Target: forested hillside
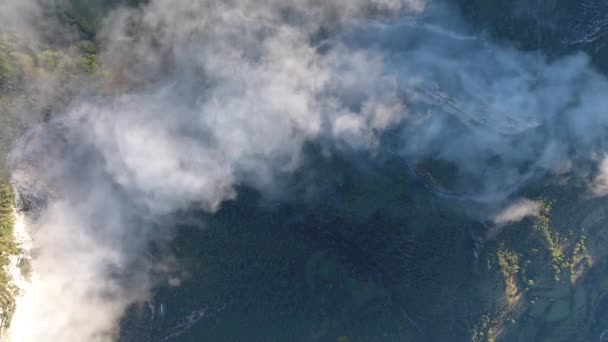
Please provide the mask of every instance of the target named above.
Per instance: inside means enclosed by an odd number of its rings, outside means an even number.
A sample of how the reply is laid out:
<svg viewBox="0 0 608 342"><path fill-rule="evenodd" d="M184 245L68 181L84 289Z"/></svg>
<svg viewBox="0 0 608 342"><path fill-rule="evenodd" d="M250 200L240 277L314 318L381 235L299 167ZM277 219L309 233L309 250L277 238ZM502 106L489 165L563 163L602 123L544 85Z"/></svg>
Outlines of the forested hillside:
<svg viewBox="0 0 608 342"><path fill-rule="evenodd" d="M163 234L142 242L127 234L116 234L146 251L144 257L131 260L128 267L143 267L156 277L147 291L151 298L132 300L114 338L123 341L164 341L179 337L187 341L239 341L254 335L249 341L377 341L379 336L388 341L596 341L607 333L608 218L605 198L591 195L573 167L561 172L530 176L504 200L516 204L514 212L498 214L496 202L484 203L463 194L458 177L470 171L467 167L438 158L420 158L415 165L389 148L400 141L391 128L375 142L378 151L340 155L342 145L323 146L323 140L304 143L298 168L286 168L269 192L283 192L272 197L255 187L267 183L272 171L254 168L262 157L247 159L242 172L231 172L230 177L256 180L252 184L238 183L211 213L203 200L169 210L163 207L154 219L150 209L172 190L158 186L145 204L127 198L132 190L120 182L144 183L153 173L138 178L128 171L104 185L120 194L94 202L109 213L130 211L111 202L116 199L146 213L140 217L125 213L129 225L161 226ZM160 67L149 72L130 72L143 60L118 61L109 51L104 22L111 11L147 5L147 0L71 0L63 2L42 2L42 19L34 16L32 25L0 27L0 313L5 317L14 310L14 292L6 268L10 256L20 253L12 234L15 203L27 212L28 198L15 197L11 185L11 151L29 129L58 119L80 100L100 101L149 89L183 57L162 50ZM590 7L608 12L598 1L584 1L585 5L555 1L453 1L449 4L458 10L473 35L532 55L546 55L549 62L579 51L589 53L594 67L607 74L604 24ZM437 101L439 107L461 114L458 101L442 93L439 84L434 90L415 93ZM498 153L484 161L484 176L493 177L492 171L503 161ZM119 280L119 252L103 271ZM210 88L213 80L193 80L181 74L188 87ZM267 57L250 45L241 54L257 62ZM93 226L114 222L115 217L95 212ZM156 153L139 155L137 150L132 156L145 167ZM330 56L333 41L315 47L315 53ZM332 34L331 28L321 27L312 35L319 41ZM186 146L197 137L195 130L181 130ZM454 118L447 126L455 131L471 129ZM600 167L580 162L586 174L597 174ZM152 145L170 134L141 138ZM349 109L365 112L367 103L354 102ZM200 89L178 89L183 98ZM104 165L93 173L112 173L110 166ZM302 19L285 9L282 18ZM247 112L240 102L230 110ZM168 183L179 176L162 173ZM389 72L381 78L387 84L393 81ZM157 153L175 153L162 145ZM133 33L144 24L132 22ZM255 96L240 88L239 96ZM471 126L480 127L487 123L480 119ZM242 140L239 130L230 142ZM344 120L346 129L359 126ZM270 29L250 35L270 35ZM201 96L192 101L216 101ZM380 119L368 124L388 125ZM289 73L297 76L300 69L294 67ZM288 98L300 105L300 96ZM188 169L180 160L176 169ZM100 233L104 244L112 239ZM271 135L260 129L255 136ZM526 151L530 146L509 146ZM90 191L74 186L79 194ZM341 83L329 89L340 92ZM365 95L353 91L349 98ZM331 65L341 71L340 62ZM159 159L171 165L171 158ZM280 86L272 91L283 94ZM342 83L355 82L347 77Z"/></svg>

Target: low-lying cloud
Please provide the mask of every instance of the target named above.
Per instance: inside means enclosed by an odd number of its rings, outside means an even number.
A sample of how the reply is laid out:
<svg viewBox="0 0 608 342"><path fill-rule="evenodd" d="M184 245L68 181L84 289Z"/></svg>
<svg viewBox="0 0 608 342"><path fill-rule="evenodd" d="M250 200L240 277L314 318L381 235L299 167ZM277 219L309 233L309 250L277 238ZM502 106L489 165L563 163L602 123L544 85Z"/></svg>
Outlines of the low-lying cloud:
<svg viewBox="0 0 608 342"><path fill-rule="evenodd" d="M11 153L17 191L44 193L49 202L31 226L35 254L33 284L18 306L12 328L16 341L109 341L117 339L117 324L128 305L146 298L156 283L148 275L155 266L144 257L147 243L167 233L158 218L196 205L212 212L235 195L237 186L244 183L264 191L275 191L274 177L298 169L304 143L313 141L338 154L357 149L372 152L389 147L412 163L432 158L454 163L459 168L458 190L483 201L502 201L533 178L551 172L566 161L605 150L608 119L603 113L608 81L591 67L585 55L574 55L550 62L539 54L525 53L475 37L451 13L420 1L381 0L371 1L273 1L153 0L140 7L113 11L105 20L99 39L102 43L101 61L136 87L127 93L109 97L77 98L66 112L27 133ZM523 201L495 217L500 224L535 214L535 203Z"/></svg>
<svg viewBox="0 0 608 342"><path fill-rule="evenodd" d="M519 199L509 205L497 214L494 218L494 222L499 225L502 225L521 221L523 219L529 217L538 216L540 212L541 207L541 203L537 201L533 201L529 199Z"/></svg>

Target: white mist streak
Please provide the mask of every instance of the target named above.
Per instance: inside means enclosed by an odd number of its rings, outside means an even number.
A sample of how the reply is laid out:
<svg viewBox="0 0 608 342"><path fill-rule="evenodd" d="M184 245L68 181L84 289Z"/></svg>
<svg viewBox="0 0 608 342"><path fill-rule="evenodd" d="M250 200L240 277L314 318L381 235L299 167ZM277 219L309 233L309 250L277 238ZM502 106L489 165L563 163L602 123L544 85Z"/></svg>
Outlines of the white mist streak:
<svg viewBox="0 0 608 342"><path fill-rule="evenodd" d="M32 242L31 248L35 253L30 281L23 288L23 295L18 298L16 311L12 321L10 331L11 341L76 341L86 337L86 341L106 341L115 338L117 319L126 307L126 298L139 299L131 296L117 283L99 271L112 265L123 263L121 255L109 245L105 246L87 233L88 229L76 220L78 215L68 215L76 208L60 201L52 203L32 225L36 230L31 232ZM145 293L145 281L139 289L138 293Z"/></svg>
<svg viewBox="0 0 608 342"><path fill-rule="evenodd" d="M494 217L494 222L500 225L512 223L520 221L528 217L537 216L540 212L541 207L541 203L537 201L533 201L529 199L520 199L510 204L500 212Z"/></svg>
<svg viewBox="0 0 608 342"><path fill-rule="evenodd" d="M28 296L27 294L32 286L32 281L35 276L29 269L29 274L24 273L25 270L19 267L20 259L24 259L27 264L31 266L32 241L28 230L27 217L22 213L15 212L16 218L13 233L15 241L21 252L19 256L11 257L10 274L13 283L18 290L15 300L15 305L19 308L28 306L27 300ZM26 341L26 335L31 328L31 323L14 315L12 319L8 337L9 341Z"/></svg>

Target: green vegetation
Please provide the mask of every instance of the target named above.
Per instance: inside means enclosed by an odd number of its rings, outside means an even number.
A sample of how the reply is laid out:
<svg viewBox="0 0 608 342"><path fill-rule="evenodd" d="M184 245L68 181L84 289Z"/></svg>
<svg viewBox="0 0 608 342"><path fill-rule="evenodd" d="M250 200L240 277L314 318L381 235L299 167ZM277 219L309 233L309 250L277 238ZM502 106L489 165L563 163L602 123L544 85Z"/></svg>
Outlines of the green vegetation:
<svg viewBox="0 0 608 342"><path fill-rule="evenodd" d="M560 241L560 235L551 229L550 224L550 220L551 204L544 201L542 201L539 215L534 220L533 228L542 239L549 254L555 281L560 281L561 269L563 265L563 256L561 248L558 242Z"/></svg>
<svg viewBox="0 0 608 342"><path fill-rule="evenodd" d="M0 180L0 259L0 266L5 266L8 261L7 256L17 252L17 248L13 240L14 211L13 196L10 186L6 181Z"/></svg>
<svg viewBox="0 0 608 342"><path fill-rule="evenodd" d="M18 80L20 76L20 71L16 65L16 61L15 52L11 46L0 40L0 91L10 91Z"/></svg>
<svg viewBox="0 0 608 342"><path fill-rule="evenodd" d="M1 313L0 324L8 324L14 300L15 289L10 286L10 278L3 268L9 264L9 256L19 252L13 237L14 212L13 195L9 184L4 180L8 177L6 158L15 140L30 126L62 110L71 100L75 94L85 89L99 93L108 88L105 77L112 74L103 68L98 59L97 51L96 31L104 15L116 5L136 5L139 1L105 0L84 1L80 0L68 0L66 1L44 3L45 15L53 16L64 25L62 29L70 34L48 34L41 31L40 40L34 40L20 32L15 32L7 27L0 27L0 309ZM21 260L18 265L25 275L31 267L25 260Z"/></svg>
<svg viewBox="0 0 608 342"><path fill-rule="evenodd" d="M498 250L496 253L496 259L505 287L505 293L507 301L509 305L514 305L518 298L519 293L518 278L520 270L520 257L516 252L505 247L504 243L499 243Z"/></svg>
<svg viewBox="0 0 608 342"><path fill-rule="evenodd" d="M499 267L504 279L506 280L514 276L516 276L519 271L519 256L514 252L506 249L503 244L501 244L497 253L497 258Z"/></svg>
<svg viewBox="0 0 608 342"><path fill-rule="evenodd" d="M44 50L39 54L38 59L40 62L40 66L51 72L56 70L59 65L61 61L63 56L60 52L51 50Z"/></svg>
<svg viewBox="0 0 608 342"><path fill-rule="evenodd" d="M0 180L0 290L0 308L3 313L9 313L13 310L14 304L14 290L10 285L10 276L6 273L5 268L10 262L9 257L19 252L13 237L14 215L14 210L13 195L10 186L6 181ZM9 322L2 320L5 317L0 317L0 322L6 325Z"/></svg>
<svg viewBox="0 0 608 342"><path fill-rule="evenodd" d="M573 286L584 271L592 266L592 261L591 257L588 252L586 245L586 241L587 237L583 234L574 246L572 250L570 260L565 265L570 275L570 281Z"/></svg>
<svg viewBox="0 0 608 342"><path fill-rule="evenodd" d="M494 327L498 324L498 320L490 314L483 314L478 324L477 323L473 329L471 338L471 342L494 342L496 337L495 334Z"/></svg>

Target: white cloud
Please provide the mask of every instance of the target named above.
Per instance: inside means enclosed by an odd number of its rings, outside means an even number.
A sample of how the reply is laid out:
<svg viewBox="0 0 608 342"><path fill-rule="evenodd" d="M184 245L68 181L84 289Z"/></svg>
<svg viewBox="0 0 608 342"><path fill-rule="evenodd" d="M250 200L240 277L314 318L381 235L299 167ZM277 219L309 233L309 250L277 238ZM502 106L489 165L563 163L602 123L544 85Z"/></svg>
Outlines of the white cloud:
<svg viewBox="0 0 608 342"><path fill-rule="evenodd" d="M529 199L520 199L510 204L496 215L495 214L494 221L496 224L501 225L518 222L528 217L538 216L540 212L541 207L541 203L537 201L533 201Z"/></svg>

